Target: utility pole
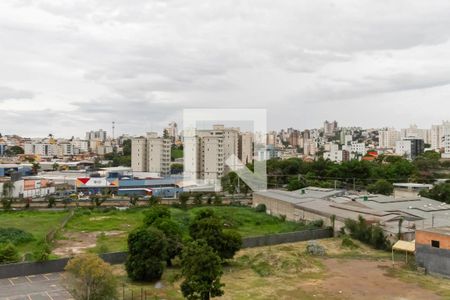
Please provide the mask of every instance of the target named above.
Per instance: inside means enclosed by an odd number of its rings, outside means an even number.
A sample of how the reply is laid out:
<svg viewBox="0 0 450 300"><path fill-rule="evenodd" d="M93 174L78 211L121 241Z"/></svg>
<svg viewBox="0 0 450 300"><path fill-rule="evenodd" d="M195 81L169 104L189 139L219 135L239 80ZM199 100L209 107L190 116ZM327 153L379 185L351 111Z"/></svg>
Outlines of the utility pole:
<svg viewBox="0 0 450 300"><path fill-rule="evenodd" d="M112 138L114 141L115 135L115 121L113 121L112 124Z"/></svg>

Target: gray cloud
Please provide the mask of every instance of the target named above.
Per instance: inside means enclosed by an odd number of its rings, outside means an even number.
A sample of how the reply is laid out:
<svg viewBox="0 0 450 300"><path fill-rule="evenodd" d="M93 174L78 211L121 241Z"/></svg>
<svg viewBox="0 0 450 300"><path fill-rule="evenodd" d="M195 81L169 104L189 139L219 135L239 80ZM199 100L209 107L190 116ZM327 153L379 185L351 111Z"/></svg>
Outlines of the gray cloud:
<svg viewBox="0 0 450 300"><path fill-rule="evenodd" d="M4 100L19 99L29 99L34 97L34 95L31 91L16 89L9 87L4 86L0 86L0 101Z"/></svg>
<svg viewBox="0 0 450 300"><path fill-rule="evenodd" d="M347 0L337 1L241 1L233 0L217 1L155 0L151 1L91 0L74 1L58 0L7 0L0 3L0 56L0 112L9 112L1 121L1 128L23 134L47 134L46 126L55 128L62 134L82 136L84 131L94 128L108 128L113 120L120 123L120 131L141 134L150 129L160 129L165 123L178 116L183 108L202 107L254 107L270 109L270 126L277 128L284 126L319 126L325 118L338 119L345 123L362 122L354 125L386 125L375 113L358 120L358 115L366 112L361 103L372 101L391 104L396 110L404 108L405 95L420 106L421 100L442 104L439 112L423 104L420 111L391 115L395 126L404 126L418 118L428 125L441 120L450 107L448 103L450 66L450 2L439 0L428 3L408 0L392 1ZM346 110L352 104L352 115Z"/></svg>

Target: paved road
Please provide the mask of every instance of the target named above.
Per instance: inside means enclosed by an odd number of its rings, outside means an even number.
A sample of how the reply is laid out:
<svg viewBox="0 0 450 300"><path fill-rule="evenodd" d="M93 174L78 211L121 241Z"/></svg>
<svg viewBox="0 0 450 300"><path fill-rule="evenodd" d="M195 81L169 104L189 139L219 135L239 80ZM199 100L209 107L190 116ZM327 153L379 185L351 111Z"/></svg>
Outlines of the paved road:
<svg viewBox="0 0 450 300"><path fill-rule="evenodd" d="M0 279L0 300L73 300L70 294L65 290L61 284L63 278L61 273L50 273L52 274L33 275L29 276L5 279Z"/></svg>

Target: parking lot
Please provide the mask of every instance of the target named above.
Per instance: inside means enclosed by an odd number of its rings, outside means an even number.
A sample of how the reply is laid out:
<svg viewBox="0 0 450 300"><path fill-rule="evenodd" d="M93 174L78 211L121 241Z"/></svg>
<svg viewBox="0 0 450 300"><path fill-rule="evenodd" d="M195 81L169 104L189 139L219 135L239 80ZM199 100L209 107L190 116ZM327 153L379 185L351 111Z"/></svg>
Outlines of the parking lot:
<svg viewBox="0 0 450 300"><path fill-rule="evenodd" d="M0 300L71 300L73 299L69 293L62 287L63 276L59 273L53 273L49 274L43 274L12 278L4 279L0 279Z"/></svg>

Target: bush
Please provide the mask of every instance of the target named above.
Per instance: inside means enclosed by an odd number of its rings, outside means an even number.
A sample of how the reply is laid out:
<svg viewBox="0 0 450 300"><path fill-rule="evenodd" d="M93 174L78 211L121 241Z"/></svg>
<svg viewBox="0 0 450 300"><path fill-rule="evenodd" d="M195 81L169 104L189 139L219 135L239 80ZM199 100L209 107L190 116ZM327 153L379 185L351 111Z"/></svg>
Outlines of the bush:
<svg viewBox="0 0 450 300"><path fill-rule="evenodd" d="M65 268L66 271L69 275L66 281L70 292L76 300L83 300L88 299L92 300L117 299L117 281L110 265L106 263L96 255L92 254L83 254L70 260Z"/></svg>
<svg viewBox="0 0 450 300"><path fill-rule="evenodd" d="M20 258L19 253L16 247L11 243L7 243L7 244L0 245L0 264L13 263L19 262Z"/></svg>
<svg viewBox="0 0 450 300"><path fill-rule="evenodd" d="M386 195L391 195L393 192L394 188L392 184L386 180L382 179L379 180L373 184L368 185L367 190L370 193Z"/></svg>
<svg viewBox="0 0 450 300"><path fill-rule="evenodd" d="M168 208L161 206L154 206L145 212L144 220L144 224L148 226L151 226L157 219L164 218L169 218L170 220L171 215L170 211Z"/></svg>
<svg viewBox="0 0 450 300"><path fill-rule="evenodd" d="M34 238L32 234L20 229L11 227L9 228L0 228L0 244L10 242L16 245L27 243L34 240Z"/></svg>
<svg viewBox="0 0 450 300"><path fill-rule="evenodd" d="M150 281L159 280L163 273L165 266L164 262L167 260L167 241L163 232L153 227L145 228L141 227L131 232L128 237L128 242L129 254L125 265L129 278L135 281Z"/></svg>
<svg viewBox="0 0 450 300"><path fill-rule="evenodd" d="M266 205L261 203L262 204L258 204L255 209L256 212L261 212L265 213L267 210Z"/></svg>
<svg viewBox="0 0 450 300"><path fill-rule="evenodd" d="M326 251L324 247L320 245L313 241L309 241L307 246L306 251L309 255L318 256L324 256L326 255Z"/></svg>
<svg viewBox="0 0 450 300"><path fill-rule="evenodd" d="M358 221L353 220L349 219L345 221L345 227L349 232L351 237L369 245L377 249L382 250L386 250L390 249L390 244L383 231L382 228L377 225L372 225L368 224L364 218L360 216Z"/></svg>
<svg viewBox="0 0 450 300"><path fill-rule="evenodd" d="M309 223L310 226L314 228L322 228L324 224L324 221L322 219L318 219L316 220L315 220Z"/></svg>
<svg viewBox="0 0 450 300"><path fill-rule="evenodd" d="M359 248L359 246L351 240L348 236L344 236L342 240L341 246L345 248L355 249Z"/></svg>
<svg viewBox="0 0 450 300"><path fill-rule="evenodd" d="M44 240L41 240L36 247L36 248L33 252L33 259L36 261L40 262L49 260L49 257L51 253L51 248L49 244Z"/></svg>

